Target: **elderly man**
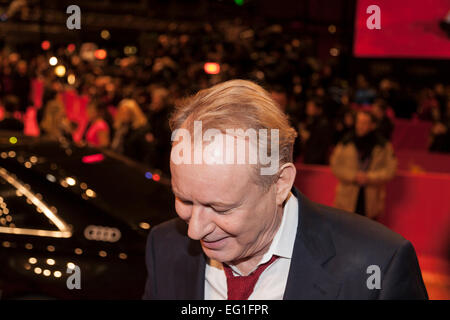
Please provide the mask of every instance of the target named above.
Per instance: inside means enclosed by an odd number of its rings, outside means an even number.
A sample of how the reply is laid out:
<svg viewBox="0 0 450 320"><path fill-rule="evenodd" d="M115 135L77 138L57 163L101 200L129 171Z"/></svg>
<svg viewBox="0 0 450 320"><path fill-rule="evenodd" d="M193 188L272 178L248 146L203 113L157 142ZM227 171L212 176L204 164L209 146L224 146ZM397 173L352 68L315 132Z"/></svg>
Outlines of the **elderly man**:
<svg viewBox="0 0 450 320"><path fill-rule="evenodd" d="M264 89L250 81L232 80L199 92L179 105L171 119L173 145L171 159L172 184L178 218L154 227L149 234L146 255L148 278L143 299L409 299L426 299L427 295L415 253L411 243L377 223L363 217L313 203L293 187L296 171L292 161L292 148L296 135L287 118Z"/></svg>

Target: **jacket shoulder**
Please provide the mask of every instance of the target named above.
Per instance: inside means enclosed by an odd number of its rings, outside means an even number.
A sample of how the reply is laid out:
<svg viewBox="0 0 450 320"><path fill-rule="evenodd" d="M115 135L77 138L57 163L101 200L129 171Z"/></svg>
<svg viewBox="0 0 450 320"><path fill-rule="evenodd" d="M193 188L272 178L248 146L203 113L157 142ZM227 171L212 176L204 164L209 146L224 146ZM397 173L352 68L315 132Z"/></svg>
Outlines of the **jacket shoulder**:
<svg viewBox="0 0 450 320"><path fill-rule="evenodd" d="M315 204L317 209L317 213L325 220L330 227L329 229L332 234L334 240L337 245L347 246L349 248L361 248L364 252L376 254L394 250L406 242L405 238L384 226L380 223L354 213L347 212L347 211L319 204Z"/></svg>

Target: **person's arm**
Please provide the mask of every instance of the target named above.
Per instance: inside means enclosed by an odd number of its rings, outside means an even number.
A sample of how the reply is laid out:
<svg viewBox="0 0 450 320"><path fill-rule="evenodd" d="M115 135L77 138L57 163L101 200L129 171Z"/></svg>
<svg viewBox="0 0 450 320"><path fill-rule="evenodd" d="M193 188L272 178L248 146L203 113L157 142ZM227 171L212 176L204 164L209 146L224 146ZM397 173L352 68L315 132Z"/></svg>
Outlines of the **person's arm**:
<svg viewBox="0 0 450 320"><path fill-rule="evenodd" d="M391 259L391 260L382 276L381 283L381 290L378 299L383 300L413 299L422 300L428 299L428 295L425 287L415 251L411 243L405 240L402 246L400 246Z"/></svg>
<svg viewBox="0 0 450 320"><path fill-rule="evenodd" d="M386 158L386 163L385 167L375 170L369 170L367 174L368 184L381 184L386 182L392 179L395 175L397 167L397 160L394 154L393 148L391 144L387 143L385 147L387 153Z"/></svg>
<svg viewBox="0 0 450 320"><path fill-rule="evenodd" d="M348 166L348 162L345 156L345 146L342 144L338 144L333 151L330 160L330 165L332 171L338 179L345 182L350 183L354 182L358 171Z"/></svg>

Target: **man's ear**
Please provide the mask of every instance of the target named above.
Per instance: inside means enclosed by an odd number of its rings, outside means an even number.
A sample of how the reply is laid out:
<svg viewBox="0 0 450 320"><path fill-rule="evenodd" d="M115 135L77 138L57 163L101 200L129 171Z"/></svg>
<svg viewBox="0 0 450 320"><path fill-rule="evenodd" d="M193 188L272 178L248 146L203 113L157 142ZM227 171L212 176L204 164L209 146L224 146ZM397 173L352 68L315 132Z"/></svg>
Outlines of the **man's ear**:
<svg viewBox="0 0 450 320"><path fill-rule="evenodd" d="M280 168L278 172L278 178L276 182L276 201L277 205L282 205L288 196L294 183L296 174L296 169L293 163L284 163Z"/></svg>

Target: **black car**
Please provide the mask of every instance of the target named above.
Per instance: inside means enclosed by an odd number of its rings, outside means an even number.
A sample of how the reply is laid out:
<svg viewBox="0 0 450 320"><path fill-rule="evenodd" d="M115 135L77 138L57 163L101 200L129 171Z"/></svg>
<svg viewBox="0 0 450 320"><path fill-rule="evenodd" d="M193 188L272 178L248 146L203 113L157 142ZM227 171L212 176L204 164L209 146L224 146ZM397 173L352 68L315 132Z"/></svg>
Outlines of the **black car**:
<svg viewBox="0 0 450 320"><path fill-rule="evenodd" d="M4 132L0 134L0 299L50 298L65 299L138 299L142 296L146 277L144 253L147 235L151 227L175 216L173 196L170 190L169 179L157 171L150 170L126 158L105 150L78 146L68 142L26 137Z"/></svg>

